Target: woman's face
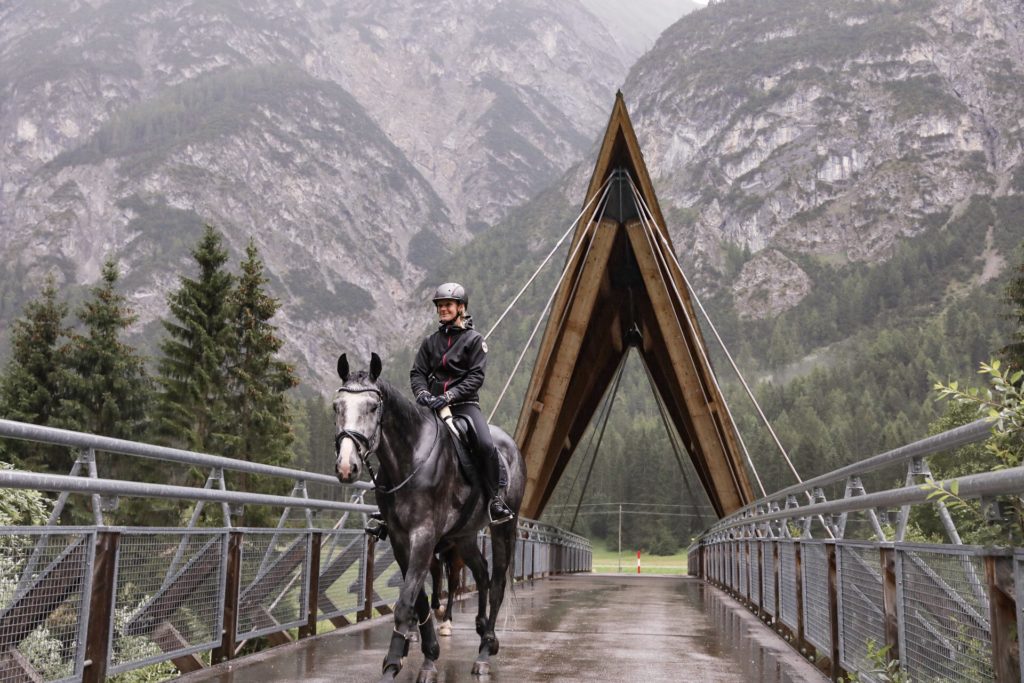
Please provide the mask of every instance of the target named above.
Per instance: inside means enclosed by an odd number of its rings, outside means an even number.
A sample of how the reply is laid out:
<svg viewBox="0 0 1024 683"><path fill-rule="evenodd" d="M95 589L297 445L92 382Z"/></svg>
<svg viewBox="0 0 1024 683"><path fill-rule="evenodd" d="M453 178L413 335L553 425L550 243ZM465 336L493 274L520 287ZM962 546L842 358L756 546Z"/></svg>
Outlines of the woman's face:
<svg viewBox="0 0 1024 683"><path fill-rule="evenodd" d="M436 302L436 306L439 320L442 323L448 324L454 322L459 315L459 304L454 300L447 300L441 300Z"/></svg>

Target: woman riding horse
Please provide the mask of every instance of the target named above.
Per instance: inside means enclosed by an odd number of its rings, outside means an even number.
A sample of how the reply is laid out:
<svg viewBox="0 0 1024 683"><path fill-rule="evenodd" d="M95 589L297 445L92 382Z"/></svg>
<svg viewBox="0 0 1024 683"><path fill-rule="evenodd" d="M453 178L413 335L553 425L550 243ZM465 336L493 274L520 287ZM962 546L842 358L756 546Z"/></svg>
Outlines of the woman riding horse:
<svg viewBox="0 0 1024 683"><path fill-rule="evenodd" d="M467 314L468 300L464 286L451 281L438 286L432 300L436 307L440 327L422 342L410 372L411 388L418 403L434 410L440 410L447 406L454 415L464 416L471 420L476 436L476 456L483 465L484 485L490 500L489 509L492 524L499 524L513 519L513 513L499 495L506 483L501 478L501 468L488 426L479 405L478 391L484 382L487 348L482 336L473 327L472 317Z"/></svg>
<svg viewBox="0 0 1024 683"><path fill-rule="evenodd" d="M343 382L334 400L336 465L334 469L342 485L353 482L366 468L375 486L375 499L385 522L404 581L394 609L395 626L383 665L383 681L394 681L409 650L409 639L418 626L425 659L417 681L427 683L437 680L436 660L440 651L429 602L423 587L433 555L440 550L454 549L472 573L478 590L476 630L482 640L472 673L485 675L489 670L489 657L498 653L499 643L494 630L514 556L516 524L501 524L491 527L491 570L477 543L477 534L495 517L489 504L460 473L454 440L435 412L409 401L381 377L381 359L373 353L369 371L351 373L345 354L338 358L338 372ZM526 480L525 462L514 441L500 429L487 425L484 420L477 437L490 438L495 457L501 457L507 472L504 499L498 502L514 516L522 501ZM450 337L452 347L472 340L486 354L481 337L457 337L472 328L462 327ZM483 363L463 366L474 369L480 375L471 393L460 396L473 398L482 381ZM456 375L443 375L441 382L449 381L445 391L454 390ZM430 397L454 404L460 395L452 393L447 398L429 393ZM442 355L442 368L455 357ZM444 320L453 321L446 302ZM377 459L377 470L370 462Z"/></svg>

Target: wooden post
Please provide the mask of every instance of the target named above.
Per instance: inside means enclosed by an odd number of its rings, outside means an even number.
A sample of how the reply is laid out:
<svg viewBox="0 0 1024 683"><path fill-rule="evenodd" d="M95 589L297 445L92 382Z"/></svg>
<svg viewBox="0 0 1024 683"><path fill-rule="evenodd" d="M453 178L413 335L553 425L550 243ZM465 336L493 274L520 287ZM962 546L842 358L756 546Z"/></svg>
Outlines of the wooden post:
<svg viewBox="0 0 1024 683"><path fill-rule="evenodd" d="M880 556L883 581L883 600L885 636L886 656L889 661L899 660L900 655L897 584L896 567L896 550L892 547L884 547L880 547Z"/></svg>
<svg viewBox="0 0 1024 683"><path fill-rule="evenodd" d="M322 532L312 532L310 539L309 586L307 601L307 623L299 628L297 636L301 639L316 634L317 626L317 618L319 610L319 583L322 536Z"/></svg>
<svg viewBox="0 0 1024 683"><path fill-rule="evenodd" d="M992 663L996 682L1021 681L1016 616L1016 606L1013 575L1013 557L988 555L984 557L989 596L992 646Z"/></svg>
<svg viewBox="0 0 1024 683"><path fill-rule="evenodd" d="M773 626L780 621L781 596L780 595L781 583L780 585L781 564L779 558L779 542L773 540L771 544L772 546L772 580L774 584L774 593Z"/></svg>
<svg viewBox="0 0 1024 683"><path fill-rule="evenodd" d="M239 601L239 592L241 576L241 555L243 539L243 533L238 531L231 531L229 536L227 565L226 588L225 586L222 638L220 646L214 649L211 656L212 663L216 664L234 658L237 642L237 621Z"/></svg>
<svg viewBox="0 0 1024 683"><path fill-rule="evenodd" d="M373 603L374 559L376 538L367 534L366 541L366 551L364 567L364 592L365 596L363 609L357 613L357 621L363 621L372 618L373 614Z"/></svg>
<svg viewBox="0 0 1024 683"><path fill-rule="evenodd" d="M839 640L840 622L838 610L838 596L840 588L838 580L837 548L835 543L830 542L825 544L828 566L828 595L831 635L831 650L830 654L831 666L830 674L833 681L845 679L846 675L840 664L840 655Z"/></svg>
<svg viewBox="0 0 1024 683"><path fill-rule="evenodd" d="M100 683L106 679L110 642L113 605L116 594L115 575L120 532L110 531L98 531L96 537L96 548L92 576L89 619L87 629L83 683Z"/></svg>
<svg viewBox="0 0 1024 683"><path fill-rule="evenodd" d="M797 618L796 646L799 652L805 656L809 653L810 646L805 639L805 634L802 583L802 555L800 542L794 542L795 564L795 576L794 574Z"/></svg>

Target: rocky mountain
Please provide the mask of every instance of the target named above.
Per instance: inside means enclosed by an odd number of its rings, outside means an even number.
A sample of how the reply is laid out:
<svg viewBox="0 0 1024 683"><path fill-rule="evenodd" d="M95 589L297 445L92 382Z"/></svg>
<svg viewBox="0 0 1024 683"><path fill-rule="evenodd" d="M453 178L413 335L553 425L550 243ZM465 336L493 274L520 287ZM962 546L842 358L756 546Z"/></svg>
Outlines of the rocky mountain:
<svg viewBox="0 0 1024 683"><path fill-rule="evenodd" d="M505 212L541 189L579 157L599 131L609 99L629 66L602 23L577 2L441 0L380 3L364 0L241 0L137 3L126 0L71 0L58 3L15 2L0 4L0 255L6 265L0 283L0 317L12 318L51 269L69 286L91 283L106 257L118 257L144 325L166 312L165 295L189 263L188 253L205 221L220 228L237 254L252 236L266 261L276 295L286 303L279 319L291 356L305 376L329 376L335 346L365 352L420 330L426 314L419 297L424 273Z"/></svg>
<svg viewBox="0 0 1024 683"><path fill-rule="evenodd" d="M625 3L618 0L581 0L587 10L599 18L631 62L635 60L652 47L662 32L685 15L704 6L705 3L698 3L691 0L653 0L643 3Z"/></svg>
<svg viewBox="0 0 1024 683"><path fill-rule="evenodd" d="M741 315L767 317L794 306L811 288L808 277L787 254L809 254L827 264L885 261L905 239L953 223L975 194L992 199L1024 191L1024 7L1019 0L856 0L840 3L781 0L726 0L694 13L672 26L632 69L624 87L642 145L677 244L687 262L709 276L702 279L733 290ZM748 250L752 255L739 272L728 273L729 247Z"/></svg>

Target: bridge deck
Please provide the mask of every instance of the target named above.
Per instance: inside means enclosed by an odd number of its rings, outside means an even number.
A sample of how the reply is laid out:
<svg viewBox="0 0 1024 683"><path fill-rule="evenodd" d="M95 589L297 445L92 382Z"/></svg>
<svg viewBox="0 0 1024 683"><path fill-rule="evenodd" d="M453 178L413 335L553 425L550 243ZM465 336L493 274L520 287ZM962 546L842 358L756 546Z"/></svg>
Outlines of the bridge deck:
<svg viewBox="0 0 1024 683"><path fill-rule="evenodd" d="M469 674L479 640L472 628L475 595L456 606L454 636L441 639L440 680L446 683L570 681L761 681L783 683L791 681L824 681L824 677L727 595L692 578L646 576L568 575L517 586L515 602L505 602L513 616L499 633L501 652L492 661L491 677L482 680ZM239 682L244 681L376 681L392 628L390 617L283 647L184 677L183 681ZM415 642L399 681L414 681L423 658Z"/></svg>

